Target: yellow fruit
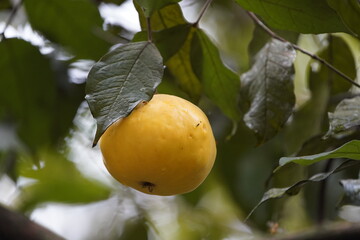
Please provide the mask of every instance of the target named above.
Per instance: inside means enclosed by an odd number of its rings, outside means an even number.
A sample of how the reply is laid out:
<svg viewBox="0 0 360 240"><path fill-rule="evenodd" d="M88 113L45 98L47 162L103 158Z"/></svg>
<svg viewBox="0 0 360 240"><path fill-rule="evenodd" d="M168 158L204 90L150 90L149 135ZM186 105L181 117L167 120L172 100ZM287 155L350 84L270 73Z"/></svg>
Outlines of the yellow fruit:
<svg viewBox="0 0 360 240"><path fill-rule="evenodd" d="M129 116L114 123L104 133L100 140L100 146L104 159L104 163L111 175L121 183L145 193L157 195L171 195L180 194L192 191L204 181L212 168L216 155L216 145L210 124L205 114L198 107L184 99L172 95L156 94L149 102L139 105Z"/></svg>

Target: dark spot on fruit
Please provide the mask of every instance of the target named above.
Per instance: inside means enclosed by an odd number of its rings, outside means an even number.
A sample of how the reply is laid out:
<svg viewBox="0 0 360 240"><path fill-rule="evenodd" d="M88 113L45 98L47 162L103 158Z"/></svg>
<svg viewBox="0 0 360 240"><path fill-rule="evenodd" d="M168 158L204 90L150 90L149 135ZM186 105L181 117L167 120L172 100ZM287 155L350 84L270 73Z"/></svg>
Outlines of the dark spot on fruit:
<svg viewBox="0 0 360 240"><path fill-rule="evenodd" d="M141 181L140 184L142 187L143 188L147 188L150 193L153 192L154 189L156 185L150 182L145 181Z"/></svg>
<svg viewBox="0 0 360 240"><path fill-rule="evenodd" d="M198 124L197 122L196 128L197 127L201 124L201 120Z"/></svg>

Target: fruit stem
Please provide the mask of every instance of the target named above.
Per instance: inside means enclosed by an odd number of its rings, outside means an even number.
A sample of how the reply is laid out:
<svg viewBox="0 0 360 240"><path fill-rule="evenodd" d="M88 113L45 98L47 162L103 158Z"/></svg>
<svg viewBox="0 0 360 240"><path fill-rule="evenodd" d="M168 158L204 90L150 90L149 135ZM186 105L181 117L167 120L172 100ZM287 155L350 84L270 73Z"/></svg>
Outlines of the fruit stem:
<svg viewBox="0 0 360 240"><path fill-rule="evenodd" d="M151 24L150 17L147 17L146 19L147 31L148 41L151 42L152 42L153 38L152 40L152 35Z"/></svg>

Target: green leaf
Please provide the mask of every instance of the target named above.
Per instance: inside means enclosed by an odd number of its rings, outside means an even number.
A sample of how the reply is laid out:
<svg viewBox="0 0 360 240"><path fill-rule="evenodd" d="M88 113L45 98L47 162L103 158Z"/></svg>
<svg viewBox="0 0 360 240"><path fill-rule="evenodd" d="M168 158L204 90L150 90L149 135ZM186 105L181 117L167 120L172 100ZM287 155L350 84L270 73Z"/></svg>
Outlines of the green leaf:
<svg viewBox="0 0 360 240"><path fill-rule="evenodd" d="M23 157L18 165L18 169L19 175L36 180L35 182L22 188L21 203L20 208L24 211L30 210L39 204L49 202L72 203L87 203L102 200L108 198L110 194L110 189L104 185L94 180L91 180L83 176L73 163L65 158L63 155L53 152L41 152L40 156L43 162L44 166L36 170L29 158Z"/></svg>
<svg viewBox="0 0 360 240"><path fill-rule="evenodd" d="M196 75L201 81L203 85L205 94L231 119L236 121L240 120L240 115L238 105L238 97L240 85L240 81L238 76L224 65L221 59L217 48L202 30L197 29L194 34L191 47L191 61L192 67Z"/></svg>
<svg viewBox="0 0 360 240"><path fill-rule="evenodd" d="M52 123L53 120L51 115L54 111L56 92L55 91L55 80L51 69L49 60L40 54L38 49L27 42L19 39L6 39L0 43L0 101L0 108L5 109L6 115L16 123L18 132L22 141L32 150L44 145L48 145L51 141L53 128Z"/></svg>
<svg viewBox="0 0 360 240"><path fill-rule="evenodd" d="M283 188L274 188L270 189L266 192L264 194L262 198L258 204L253 208L246 218L246 220L249 218L258 207L267 201L271 199L275 199L280 198L287 196L292 196L298 194L302 187L307 184L309 183L313 183L325 180L326 179L333 174L343 170L350 167L354 167L359 165L360 163L358 162L353 161L349 160L351 161L346 161L341 164L335 168L331 171L324 173L319 173L314 175L308 179L299 181L289 187Z"/></svg>
<svg viewBox="0 0 360 240"><path fill-rule="evenodd" d="M236 0L236 2L244 8L257 14L268 24L272 27L285 30L289 30L301 33L316 33L339 32L347 32L347 28L343 24L341 20L333 9L328 6L326 0L266 0Z"/></svg>
<svg viewBox="0 0 360 240"><path fill-rule="evenodd" d="M360 38L360 30L359 26L360 18L360 4L358 0L345 0L341 1L337 0L327 0L328 3L338 14L347 27L351 30L353 34L359 38Z"/></svg>
<svg viewBox="0 0 360 240"><path fill-rule="evenodd" d="M178 52L184 44L188 36L191 29L191 24L180 24L182 25L177 25L173 27L164 29L164 30L152 33L153 43L156 45L162 56L164 61L165 62ZM147 40L147 31L142 31L137 33L134 37L132 41L134 42L143 41Z"/></svg>
<svg viewBox="0 0 360 240"><path fill-rule="evenodd" d="M296 56L295 50L288 44L273 39L263 47L256 57L256 61L250 70L241 76L242 89L241 90L242 98L250 103L250 107L244 117L244 120L247 126L254 131L258 139L260 145L276 135L291 114L295 103L295 98L293 90L293 83L292 78L294 71L293 66L293 62Z"/></svg>
<svg viewBox="0 0 360 240"><path fill-rule="evenodd" d="M360 160L360 140L353 140L332 151L326 152L321 153L313 155L297 157L282 157L279 161L279 165L282 166L291 162L293 162L302 165L310 165L320 161L332 158L346 158L354 160Z"/></svg>
<svg viewBox="0 0 360 240"><path fill-rule="evenodd" d="M102 37L105 33L102 29L102 19L96 6L88 0L79 0L75 1L71 0L26 0L24 3L26 11L29 21L34 29L40 32L51 41L61 44L63 47L67 48L79 58L92 59L98 60L107 51L110 46Z"/></svg>
<svg viewBox="0 0 360 240"><path fill-rule="evenodd" d="M191 44L194 30L195 29L191 28L183 45L177 52L177 53L165 62L165 64L168 70L172 75L175 81L179 88L188 94L193 100L197 101L200 97L202 91L202 87L200 82L193 70L191 65L190 58L190 54ZM151 26L154 31L159 31L175 27L181 25L188 24L184 17L180 7L178 4L171 4L154 13L151 17ZM143 30L147 29L146 28L146 20L144 15L142 11L137 7L138 12L139 14L140 24ZM172 45L172 42L168 42L167 44Z"/></svg>
<svg viewBox="0 0 360 240"><path fill-rule="evenodd" d="M147 42L136 42L123 45L111 51L101 58L92 68L89 73L86 88L86 97L91 111L94 117L97 121L97 129L94 144L95 145L106 129L113 123L119 119L128 116L135 107L142 101L149 101L152 97L163 76L163 65L161 56L154 44Z"/></svg>
<svg viewBox="0 0 360 240"><path fill-rule="evenodd" d="M356 97L349 99L345 99L339 103L334 112L332 113L328 112L329 121L329 125L330 123L328 134L327 132L326 137L332 136L333 135L342 134L352 128L360 125L360 118L359 120L360 112L360 97Z"/></svg>
<svg viewBox="0 0 360 240"><path fill-rule="evenodd" d="M185 19L182 12L181 7L177 4L171 4L157 11L152 15L150 19L151 23L151 29L154 31L159 31L164 29L173 27L177 25L187 24L188 23ZM147 22L146 17L143 12L139 6L139 5L135 4L135 6L137 10L139 15L139 19L142 30L146 30L147 28Z"/></svg>
<svg viewBox="0 0 360 240"><path fill-rule="evenodd" d="M194 70L191 64L191 52L192 38L194 34L192 29L189 34L182 48L172 57L165 63L169 71L173 76L176 82L182 90L188 94L195 102L200 98L202 91L202 85L200 81L194 72Z"/></svg>
<svg viewBox="0 0 360 240"><path fill-rule="evenodd" d="M155 11L160 9L170 4L179 2L182 0L150 0L152 1L144 0L135 0L137 4L138 4L144 9L144 13L146 17L150 17Z"/></svg>

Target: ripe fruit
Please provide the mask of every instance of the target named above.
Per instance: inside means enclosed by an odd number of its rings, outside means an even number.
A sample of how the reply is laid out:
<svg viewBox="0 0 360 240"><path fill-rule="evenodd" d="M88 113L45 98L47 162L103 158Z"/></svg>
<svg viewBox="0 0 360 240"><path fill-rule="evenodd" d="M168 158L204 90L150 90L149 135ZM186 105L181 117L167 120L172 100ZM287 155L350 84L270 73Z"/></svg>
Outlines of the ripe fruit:
<svg viewBox="0 0 360 240"><path fill-rule="evenodd" d="M210 124L205 114L195 105L179 97L157 93L149 102L139 105L129 116L114 123L104 133L100 140L100 146L104 159L104 163L111 175L121 183L145 193L157 195L171 195L180 194L192 191L202 183L209 173L214 163L216 155L216 145Z"/></svg>

